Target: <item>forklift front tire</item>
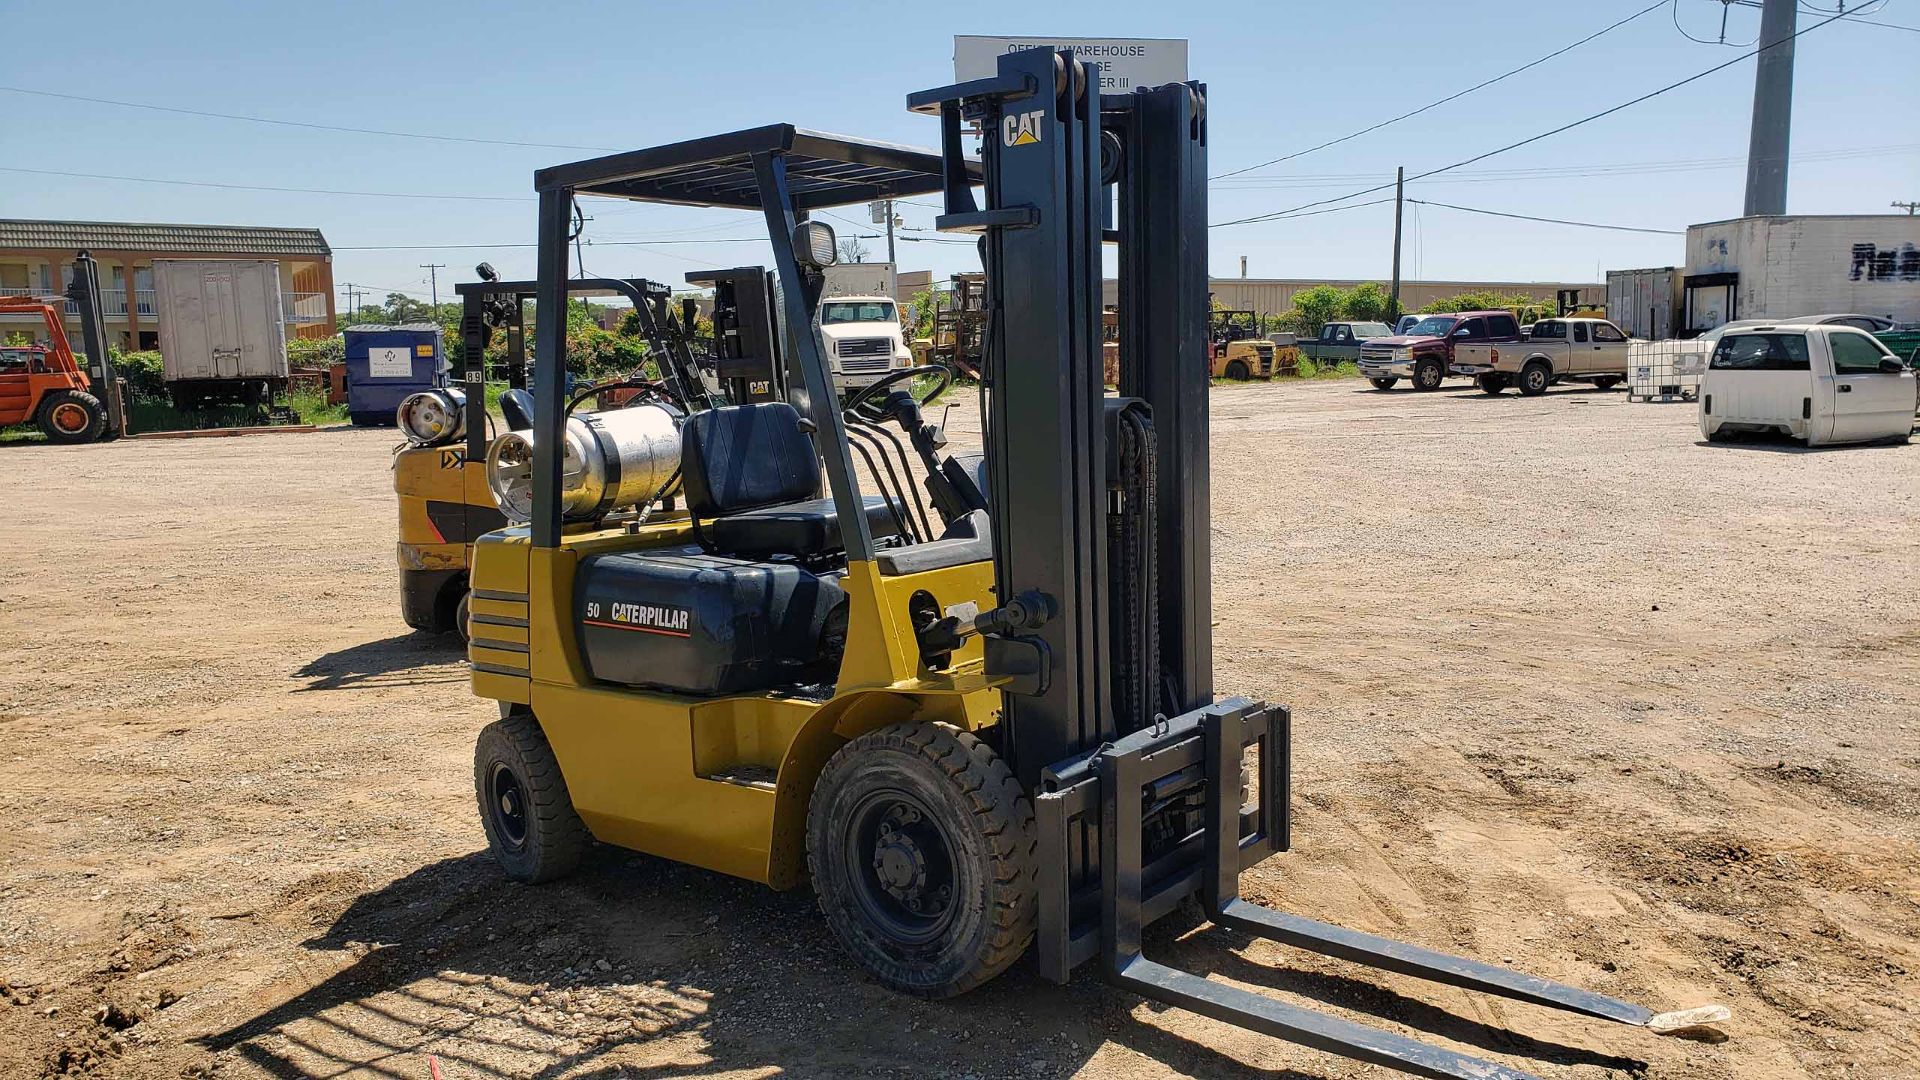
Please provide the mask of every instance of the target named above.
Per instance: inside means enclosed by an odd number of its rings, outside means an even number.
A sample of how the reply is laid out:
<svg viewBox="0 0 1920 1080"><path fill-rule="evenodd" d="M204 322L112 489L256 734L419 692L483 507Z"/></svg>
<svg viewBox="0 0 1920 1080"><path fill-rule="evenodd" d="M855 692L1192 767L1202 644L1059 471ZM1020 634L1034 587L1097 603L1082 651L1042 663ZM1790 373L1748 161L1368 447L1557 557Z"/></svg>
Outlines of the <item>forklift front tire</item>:
<svg viewBox="0 0 1920 1080"><path fill-rule="evenodd" d="M813 791L807 825L808 866L822 911L837 938L863 969L894 991L940 999L965 992L1001 973L1025 951L1035 932L1036 904L1033 807L1005 762L978 737L941 722L901 723L864 734L838 750L825 766Z"/></svg>
<svg viewBox="0 0 1920 1080"><path fill-rule="evenodd" d="M76 390L60 390L46 396L39 409L38 425L49 442L59 444L81 444L98 440L104 432L106 421L104 410L99 399L88 393Z"/></svg>
<svg viewBox="0 0 1920 1080"><path fill-rule="evenodd" d="M1370 378L1369 380L1374 389L1381 391L1386 391L1392 389L1399 381L1397 377L1383 377L1381 378Z"/></svg>
<svg viewBox="0 0 1920 1080"><path fill-rule="evenodd" d="M475 756L475 783L480 812L491 852L509 877L530 885L561 878L575 869L592 838L572 807L566 783L546 737L530 714L516 713L486 726L478 737Z"/></svg>

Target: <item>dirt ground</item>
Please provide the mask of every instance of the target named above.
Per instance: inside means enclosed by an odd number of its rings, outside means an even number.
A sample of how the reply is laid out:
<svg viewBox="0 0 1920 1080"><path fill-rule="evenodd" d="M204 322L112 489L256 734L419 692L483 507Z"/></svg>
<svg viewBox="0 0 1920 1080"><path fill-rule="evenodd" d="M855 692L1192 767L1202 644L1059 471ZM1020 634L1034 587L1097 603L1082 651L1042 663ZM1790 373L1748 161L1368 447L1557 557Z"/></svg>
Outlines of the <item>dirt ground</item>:
<svg viewBox="0 0 1920 1080"><path fill-rule="evenodd" d="M1260 902L1565 979L1664 1009L1721 1001L1735 1011L1721 1042L1675 1040L1350 967L1175 916L1151 930L1148 954L1230 982L1486 1055L1550 1078L1888 1078L1920 1076L1920 446L1804 452L1780 445L1702 445L1691 406L1629 405L1621 392L1556 391L1540 399L1373 391L1344 382L1222 388L1213 394L1216 651L1220 690L1291 703L1296 717L1294 850L1248 873L1245 891ZM4 446L0 651L0 1076L369 1078L490 1077L1382 1077L1389 1075L1112 991L1089 970L1060 990L1023 963L987 988L948 1002L908 1001L868 983L840 955L805 891L787 894L608 848L568 882L532 889L507 883L488 860L472 801L471 740L495 708L468 693L461 651L400 623L393 561L392 432L341 432L80 447ZM975 418L964 401L951 422L963 442Z"/></svg>

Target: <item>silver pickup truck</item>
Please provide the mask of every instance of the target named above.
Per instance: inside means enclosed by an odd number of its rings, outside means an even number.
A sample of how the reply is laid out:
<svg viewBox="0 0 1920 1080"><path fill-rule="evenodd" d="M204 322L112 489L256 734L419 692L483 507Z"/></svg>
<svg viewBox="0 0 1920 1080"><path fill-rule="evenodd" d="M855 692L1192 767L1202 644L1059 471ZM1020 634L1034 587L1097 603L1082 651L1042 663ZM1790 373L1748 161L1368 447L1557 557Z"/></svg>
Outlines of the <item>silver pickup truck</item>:
<svg viewBox="0 0 1920 1080"><path fill-rule="evenodd" d="M1498 394L1513 385L1525 396L1543 394L1549 386L1562 381L1589 382L1604 391L1626 380L1630 338L1608 320L1588 318L1543 319L1534 325L1529 340L1515 344L1456 343L1451 373L1472 377L1485 394Z"/></svg>

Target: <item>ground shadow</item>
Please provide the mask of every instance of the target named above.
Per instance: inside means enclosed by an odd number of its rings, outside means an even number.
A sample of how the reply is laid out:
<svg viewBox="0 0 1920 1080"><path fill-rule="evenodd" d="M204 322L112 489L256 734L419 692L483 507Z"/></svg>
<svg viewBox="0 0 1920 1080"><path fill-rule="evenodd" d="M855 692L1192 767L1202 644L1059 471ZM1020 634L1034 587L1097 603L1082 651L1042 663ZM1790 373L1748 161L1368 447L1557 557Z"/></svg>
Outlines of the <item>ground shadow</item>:
<svg viewBox="0 0 1920 1080"><path fill-rule="evenodd" d="M1747 433L1733 434L1718 440L1698 439L1694 445L1720 450L1791 454L1817 454L1833 452L1888 450L1898 449L1907 444L1890 441L1883 441L1812 446L1782 433Z"/></svg>
<svg viewBox="0 0 1920 1080"><path fill-rule="evenodd" d="M608 847L597 847L577 875L534 888L507 881L485 851L432 864L386 886L348 899L324 929L306 941L302 971L345 959L334 973L299 987L276 1006L197 1042L208 1051L237 1054L259 1071L288 1080L316 1080L341 1073L419 1080L432 1053L446 1075L636 1078L778 1071L784 1076L904 1075L1063 1077L1074 1075L1108 1040L1190 1075L1270 1080L1329 1080L1321 1073L1253 1068L1226 1053L1133 1016L1140 999L1102 984L1090 964L1065 988L1044 981L1028 959L981 990L941 1002L894 994L861 976L832 939L807 890L776 894L759 885ZM278 922L299 913L261 912Z"/></svg>
<svg viewBox="0 0 1920 1080"><path fill-rule="evenodd" d="M1045 981L1028 958L983 989L942 1002L896 995L865 978L840 951L806 890L786 892L601 845L572 878L533 888L507 881L485 851L433 863L372 892L301 902L333 905L300 968L343 962L331 975L300 983L284 1001L199 1043L211 1052L234 1052L265 1073L290 1080L313 1080L345 1072L419 1080L429 1053L454 1075L677 1077L775 1069L794 1077L897 1074L1070 1077L1108 1041L1188 1075L1271 1080L1327 1080L1317 1072L1259 1067L1137 1015L1142 999L1103 983L1090 963L1064 988ZM1253 939L1203 921L1191 905L1148 929L1147 954L1181 967L1371 1016L1485 1051L1568 1066L1589 1065L1637 1076L1645 1062L1522 1036L1343 973L1256 964L1239 955ZM280 923L303 912L262 911ZM1295 1053L1276 1039L1274 1059Z"/></svg>
<svg viewBox="0 0 1920 1080"><path fill-rule="evenodd" d="M1648 1067L1644 1061L1529 1037L1506 1028L1484 1023L1380 985L1363 968L1353 967L1362 977L1288 966L1275 967L1249 960L1242 953L1257 939L1251 935L1198 920L1197 911L1188 917L1192 931L1165 945L1162 954L1193 971L1279 991L1395 1023L1457 1043L1494 1053L1528 1058L1564 1066L1589 1065L1637 1076Z"/></svg>
<svg viewBox="0 0 1920 1080"><path fill-rule="evenodd" d="M434 669L464 658L464 647L456 635L414 632L340 649L312 659L295 673L297 677L310 680L299 692L361 688L367 686L394 686L448 684L466 681L466 671L452 672Z"/></svg>

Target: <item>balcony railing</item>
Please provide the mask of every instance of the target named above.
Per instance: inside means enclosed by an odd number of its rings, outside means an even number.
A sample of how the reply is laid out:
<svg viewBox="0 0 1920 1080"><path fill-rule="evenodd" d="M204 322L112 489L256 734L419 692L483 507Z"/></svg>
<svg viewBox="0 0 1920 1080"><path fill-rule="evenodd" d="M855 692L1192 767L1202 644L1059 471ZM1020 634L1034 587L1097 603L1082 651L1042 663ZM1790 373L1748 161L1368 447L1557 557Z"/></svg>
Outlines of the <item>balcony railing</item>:
<svg viewBox="0 0 1920 1080"><path fill-rule="evenodd" d="M283 322L292 325L306 325L324 323L327 318L326 293L291 292L282 294ZM101 289L102 315L109 318L128 318L127 289ZM137 289L133 295L134 310L141 319L157 320L157 303L155 289ZM79 316L78 305L68 299L64 304L68 316ZM62 297L52 293L33 292L33 298L52 301Z"/></svg>

